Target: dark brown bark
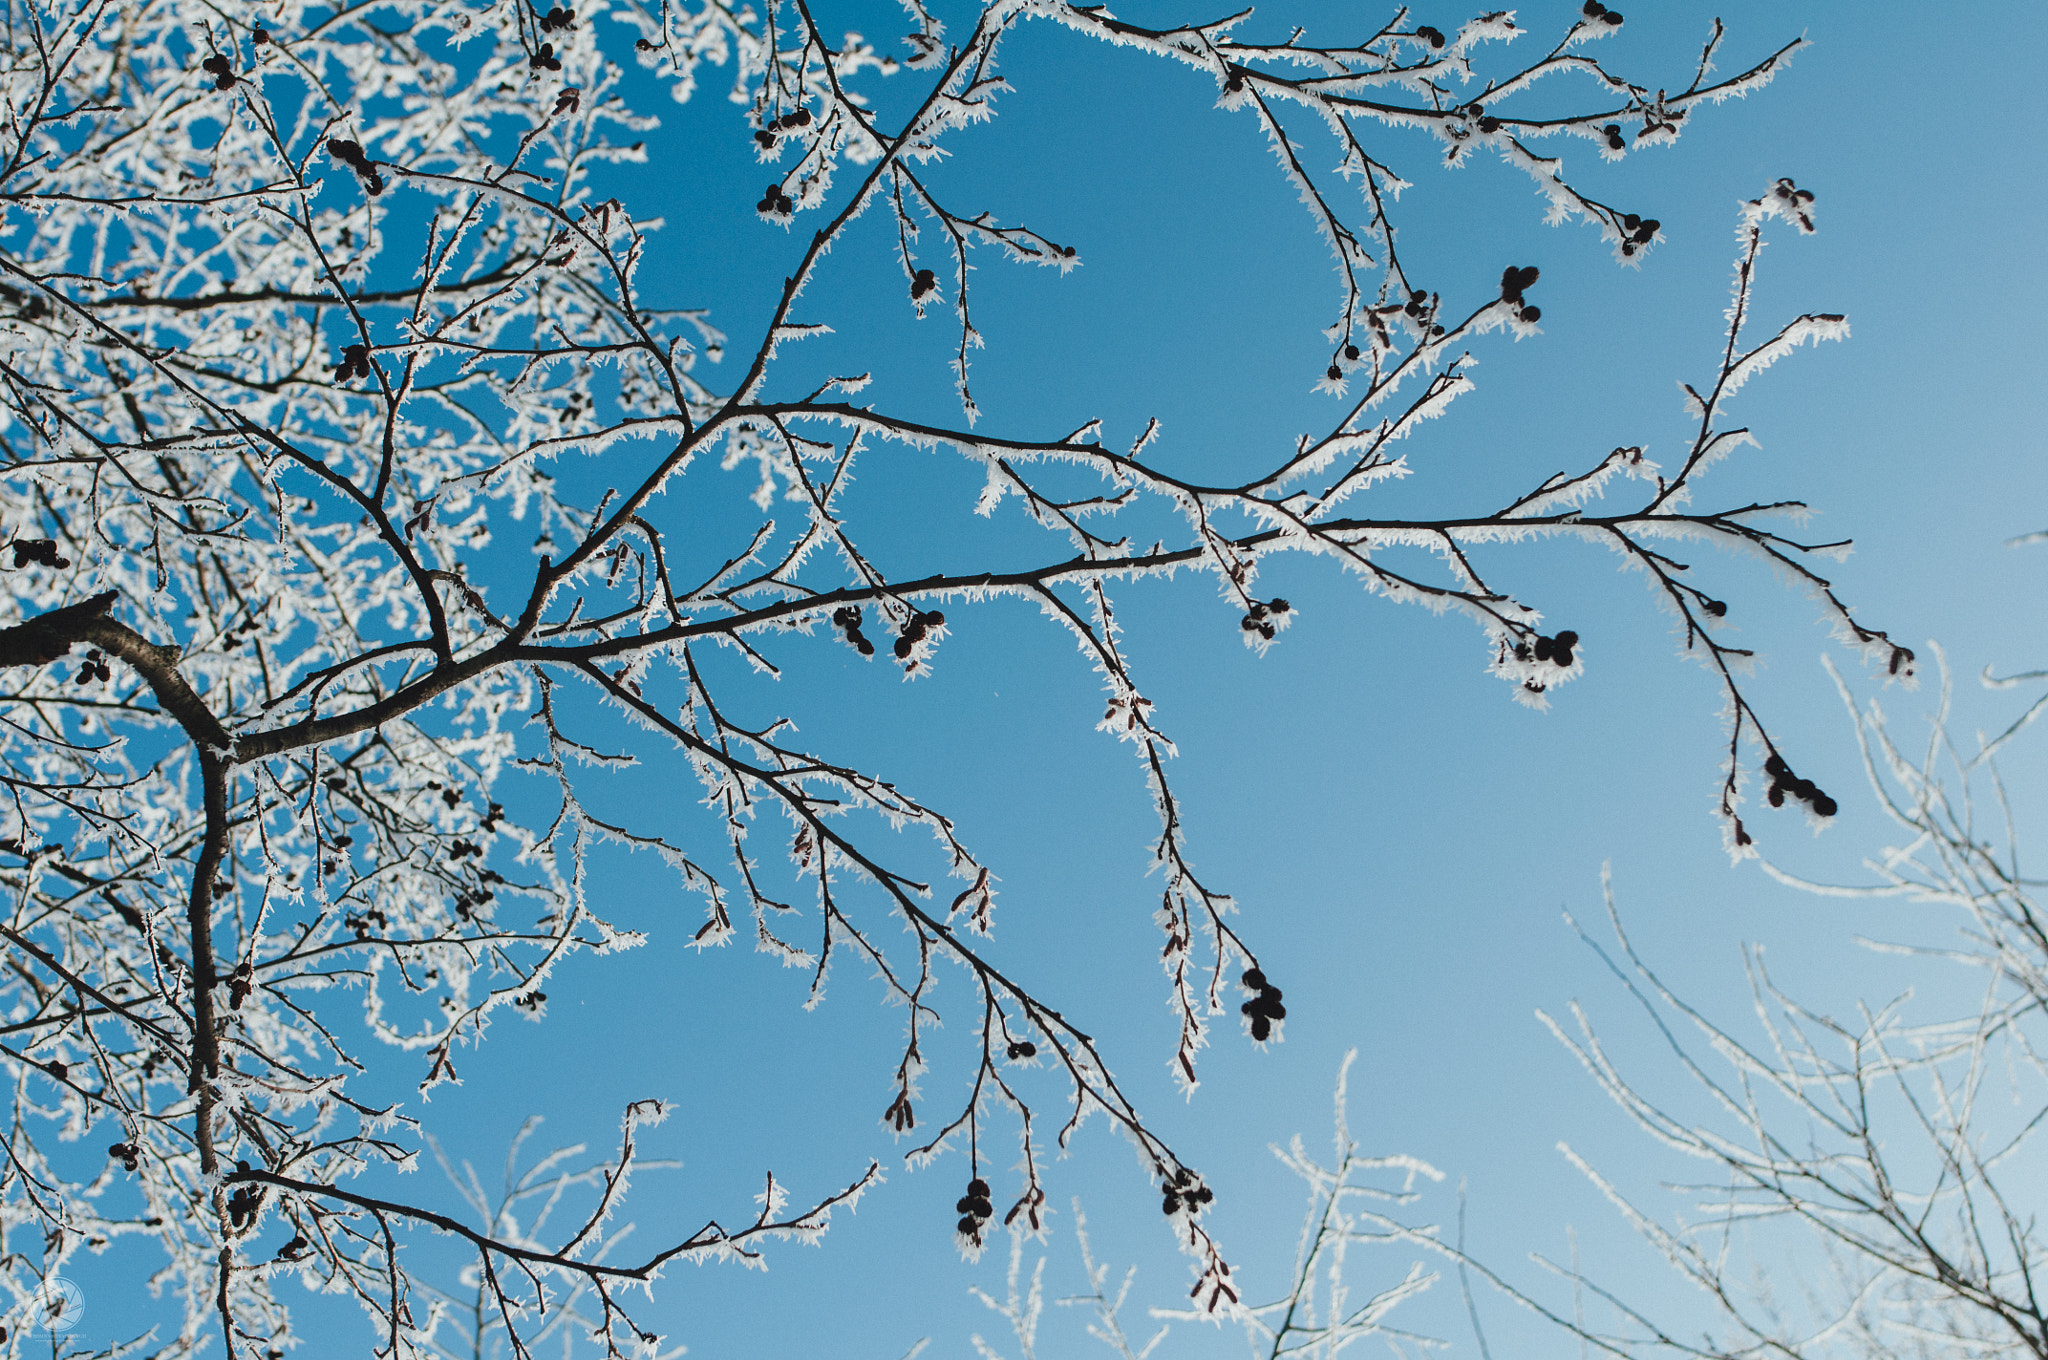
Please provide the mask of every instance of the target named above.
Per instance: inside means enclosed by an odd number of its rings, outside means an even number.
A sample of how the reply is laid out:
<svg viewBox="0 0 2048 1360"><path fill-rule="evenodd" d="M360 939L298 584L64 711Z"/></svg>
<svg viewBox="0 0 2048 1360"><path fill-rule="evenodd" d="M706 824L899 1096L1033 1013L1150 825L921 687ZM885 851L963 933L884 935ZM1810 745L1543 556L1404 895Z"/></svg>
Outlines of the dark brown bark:
<svg viewBox="0 0 2048 1360"><path fill-rule="evenodd" d="M107 590L80 603L61 607L30 619L17 626L0 630L0 666L39 665L55 661L67 654L74 643L85 639L84 629L90 622L103 618L117 598L117 592Z"/></svg>
<svg viewBox="0 0 2048 1360"><path fill-rule="evenodd" d="M177 721L195 745L202 774L206 830L188 893L193 1028L189 1088L200 1095L197 1135L204 1171L216 1171L211 1124L214 1102L205 1082L219 1074L219 1057L212 992L219 978L209 935L214 877L225 857L228 819L227 770L230 735L177 668L182 655L178 647L157 645L108 614L118 594L108 590L77 604L57 608L0 632L0 666L47 664L64 657L76 643L88 642L121 659L148 683L165 711Z"/></svg>

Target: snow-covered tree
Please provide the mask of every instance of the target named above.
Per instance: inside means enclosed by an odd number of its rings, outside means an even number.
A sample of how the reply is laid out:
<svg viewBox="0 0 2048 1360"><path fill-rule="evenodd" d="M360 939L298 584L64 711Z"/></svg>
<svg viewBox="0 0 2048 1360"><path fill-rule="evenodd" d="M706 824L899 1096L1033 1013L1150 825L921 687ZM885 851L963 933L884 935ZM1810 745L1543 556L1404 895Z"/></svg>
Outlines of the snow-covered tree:
<svg viewBox="0 0 2048 1360"><path fill-rule="evenodd" d="M652 1347L619 1297L679 1258L753 1253L767 1237L816 1234L876 1176L850 1153L845 1188L805 1208L719 1205L633 1261L600 1251L661 1092L627 1110L621 1154L592 1179L589 1216L551 1238L368 1192L358 1173L414 1160L427 1131L366 1090L395 1069L432 1089L494 1018L543 1015L558 962L638 942L602 919L587 856L606 842L662 854L703 905L701 945L744 936L824 979L835 954L864 959L907 1022L875 1104L917 1160L960 1160L962 1247L1040 1220L1045 1150L1097 1115L1135 1141L1213 1310L1237 1297L1200 1214L1212 1191L1119 1087L1107 1057L1046 988L991 953L996 878L943 814L873 770L798 744L790 722L753 724L706 654L729 648L764 678L813 666L842 646L916 678L981 602L1029 600L1100 672L1106 734L1130 745L1155 800L1165 983L1181 1021L1173 1066L1190 1086L1215 1016L1237 1012L1252 1042L1278 1039L1286 1009L1219 891L1190 867L1155 710L1120 649L1114 599L1133 577L1197 576L1220 594L1219 630L1263 651L1300 618L1257 580L1273 554L1316 554L1372 595L1461 616L1512 697L1538 706L1586 665L1582 642L1473 561L1474 546L1562 538L1612 550L1643 576L1728 697L1720 811L1738 853L1748 767L1767 764L1771 799L1830 815L1744 697L1720 599L1670 551L1709 542L1767 562L1816 595L1844 640L1895 675L1913 660L1837 602L1781 503L1697 504L1704 473L1746 440L1724 409L1744 380L1801 342L1843 335L1841 317L1805 316L1753 338L1751 283L1766 228L1812 230L1812 194L1782 180L1748 206L1723 362L1692 390L1698 437L1672 467L1621 447L1516 499L1430 520L1373 518L1374 489L1413 471L1401 450L1470 386L1473 349L1534 332L1538 271L1504 259L1499 289L1461 297L1409 272L1394 235L1399 159L1500 157L1627 265L1655 250L1658 221L1580 193L1545 147L1575 138L1609 159L1673 140L1711 105L1770 81L1792 48L1720 77L1718 23L1694 70L1622 76L1595 55L1623 18L1594 2L1541 38L1499 12L1441 30L1408 15L1327 48L1298 33L1258 42L1243 17L1149 29L1065 0L909 1L911 36L890 54L843 30L889 16L802 0L585 0L544 10L511 0L9 1L0 166L0 498L12 582L0 631L6 1059L11 1080L0 1280L23 1301L77 1252L140 1237L162 1252L154 1283L182 1302L154 1350L276 1356L300 1342L279 1288L290 1277L360 1299L388 1356L433 1352L442 1312L406 1275L405 1234L426 1227L467 1239L503 1338L530 1334L572 1292L607 1348ZM976 424L969 262L983 254L1070 272L1088 243L954 201L932 175L950 140L1007 101L1002 45L1025 27L1165 58L1258 128L1334 258L1341 291L1329 316L1324 432L1274 437L1213 486L1164 470L1146 438ZM663 150L655 122L625 97L664 84L679 99L723 67L767 180L750 249L778 254L786 284L743 317L653 306L641 289L664 252L626 173ZM833 323L807 296L863 214L888 217L901 281L864 305L905 307L952 331L960 418L940 425L861 401L868 373L798 386L777 358ZM1035 559L894 578L892 545L843 511L858 456L893 443L964 460L987 479L970 513L1018 515L1047 534ZM705 863L648 828L603 820L582 798L613 766L660 756L693 773L731 859ZM918 1091L940 969L966 979L980 1056L959 1108L932 1110ZM1022 1143L1016 1183L994 1186L988 1138ZM621 713L644 735L623 752L594 736Z"/></svg>
<svg viewBox="0 0 2048 1360"><path fill-rule="evenodd" d="M1760 946L1746 954L1755 1024L1748 1032L1675 990L1631 942L1609 892L1612 948L1594 944L1665 1043L1668 1065L1617 1062L1583 1009L1547 1023L1640 1129L1705 1172L1685 1174L1675 1213L1628 1198L1601 1168L1578 1164L1708 1306L1704 1327L1569 1270L1592 1305L1565 1324L1606 1355L1865 1360L1898 1356L2048 1357L2048 1307L2040 1288L2048 1252L2040 1224L2041 1129L2048 1123L2047 945L2039 878L2024 868L2024 816L2009 796L1999 763L2048 706L2039 696L1998 734L1968 744L1950 727L1947 685L1924 740L1901 735L1875 702L1861 709L1844 686L1875 798L1898 839L1870 858L1864 884L1821 884L1766 865L1781 882L1822 896L1896 898L1925 904L1939 944L1876 946L1921 962L1923 990L1826 1009L1785 989L1769 972ZM2001 684L2042 680L2040 671Z"/></svg>

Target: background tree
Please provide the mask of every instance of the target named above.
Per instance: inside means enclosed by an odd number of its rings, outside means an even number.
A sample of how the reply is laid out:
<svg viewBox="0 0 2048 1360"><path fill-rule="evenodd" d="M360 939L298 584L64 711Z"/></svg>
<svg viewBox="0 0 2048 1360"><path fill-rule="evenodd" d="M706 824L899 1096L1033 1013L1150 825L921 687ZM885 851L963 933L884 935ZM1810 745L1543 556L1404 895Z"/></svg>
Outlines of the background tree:
<svg viewBox="0 0 2048 1360"><path fill-rule="evenodd" d="M2038 1282L2048 1258L2039 1223L2040 1128L2048 1116L2042 1013L2048 994L2048 948L2035 877L2025 872L2014 810L1997 759L2048 705L2038 698L1998 734L1965 747L1950 730L1947 686L1924 743L1902 744L1875 703L1862 710L1843 687L1877 802L1903 839L1867 861L1875 881L1863 886L1821 885L1772 868L1773 876L1811 893L1861 899L1901 897L1929 905L1954 931L1945 945L1881 944L1920 963L1914 989L1840 1015L1791 994L1772 977L1759 946L1746 957L1758 1025L1752 1035L1673 990L1631 943L1609 893L1615 953L1593 945L1660 1033L1692 1092L1674 1091L1615 1062L1576 1002L1569 1025L1548 1022L1605 1091L1655 1140L1712 1170L1703 1182L1678 1187L1692 1205L1674 1216L1644 1208L1585 1162L1581 1168L1712 1306L1713 1324L1703 1335L1644 1300L1624 1299L1577 1270L1568 1272L1599 1306L1577 1319L1580 1333L1611 1355L1737 1356L2048 1355L2048 1323ZM1961 1014L1948 1010L1954 996L1977 1003Z"/></svg>
<svg viewBox="0 0 2048 1360"><path fill-rule="evenodd" d="M1659 222L1578 192L1532 142L1569 134L1612 156L1674 139L1699 108L1768 81L1790 48L1717 80L1718 27L1684 86L1625 80L1589 55L1622 17L1590 4L1524 65L1488 53L1523 32L1503 13L1445 32L1402 15L1343 47L1239 40L1233 22L1145 29L1087 7L1006 3L915 15L904 58L828 32L808 8L389 5L128 8L10 4L6 97L0 502L16 580L0 651L12 685L0 748L11 798L8 1046L15 1077L4 1215L43 1234L43 1251L8 1256L9 1287L27 1299L76 1252L132 1237L156 1243L179 1319L148 1344L182 1354L219 1329L233 1354L280 1352L298 1339L276 1285L291 1276L361 1299L391 1355L428 1346L439 1318L403 1268L402 1234L423 1225L467 1239L504 1337L535 1330L573 1290L607 1349L651 1347L619 1296L681 1256L749 1256L766 1237L815 1235L878 1174L850 1156L845 1188L792 1210L780 1185L627 1263L598 1253L660 1099L635 1103L581 1223L544 1245L347 1182L415 1159L417 1124L372 1090L394 1055L430 1091L493 1018L542 1016L561 959L634 945L594 905L588 852L612 841L662 854L703 902L702 945L746 933L823 984L835 953L862 958L907 1020L880 1109L916 1162L964 1152L958 1240L978 1251L998 1223L1039 1225L1043 1151L1098 1114L1134 1141L1212 1310L1237 1296L1201 1215L1213 1192L1123 1093L1089 1033L991 952L996 878L940 813L871 771L805 749L715 664L721 648L771 676L841 645L922 676L968 606L1004 595L1036 604L1102 675L1105 731L1132 745L1157 804L1163 958L1180 1031L1172 1063L1190 1088L1213 1016L1236 1004L1253 1041L1279 1037L1285 1002L1186 855L1162 731L1117 642L1116 583L1190 569L1215 577L1229 632L1263 650L1300 615L1257 587L1261 561L1288 551L1328 557L1374 594L1472 620L1483 664L1532 705L1584 670L1579 641L1478 565L1476 547L1557 536L1612 548L1641 571L1723 686L1731 713L1718 808L1739 851L1745 761L1771 760L1772 785L1824 818L1832 801L1796 776L1740 687L1722 601L1664 549L1704 539L1768 562L1814 592L1842 636L1889 674L1910 674L1911 654L1850 617L1797 540L1771 526L1793 503L1690 504L1701 475L1745 440L1723 408L1748 377L1800 343L1844 333L1830 314L1751 332L1751 281L1767 222L1812 230L1812 194L1781 180L1745 210L1736 304L1718 369L1693 391L1697 437L1673 467L1623 447L1510 503L1425 519L1360 516L1374 488L1411 471L1396 447L1471 387L1468 345L1539 322L1537 270L1505 260L1497 292L1447 297L1404 270L1390 222L1397 175L1367 148L1373 127L1420 132L1454 165L1482 151L1529 172L1554 219L1581 219L1625 262L1656 246ZM1066 272L1085 258L1057 233L948 203L927 172L948 137L993 114L1005 37L1034 21L1174 59L1262 130L1337 262L1324 434L1253 451L1218 485L1163 471L1147 435L1119 452L1098 431L976 430L969 257L977 246ZM618 170L662 151L623 98L625 55L685 96L707 62L728 62L767 176L756 215L790 234L788 273L724 385L697 362L726 352L709 317L647 303L641 277L659 251ZM785 390L777 355L824 330L801 301L853 221L872 210L891 218L906 307L950 312L961 422L942 426L853 401L872 373ZM909 577L840 510L858 455L891 445L944 450L984 474L983 516L1011 497L1055 547ZM729 868L585 807L587 780L658 749L679 754L732 849ZM965 977L980 1051L966 1101L935 1114L919 1099L937 968ZM1311 176L1286 129L1295 121L1335 140L1337 176ZM1550 73L1583 76L1576 110L1518 109ZM1016 1183L990 1182L988 1137L1022 1147ZM607 707L646 733L628 750L608 746ZM554 802L498 786L513 768L535 775ZM118 1128L104 1162L65 1145ZM915 824L934 838L924 853L887 835Z"/></svg>
<svg viewBox="0 0 2048 1360"><path fill-rule="evenodd" d="M1309 1153L1299 1134L1272 1153L1308 1187L1308 1201L1285 1291L1271 1300L1252 1300L1236 1312L1252 1356L1300 1355L1327 1360L1369 1339L1430 1345L1432 1340L1407 1334L1387 1320L1399 1305L1430 1287L1438 1277L1417 1260L1396 1282L1356 1298L1349 1259L1353 1248L1404 1244L1404 1234L1384 1232L1377 1225L1419 1199L1417 1184L1441 1181L1444 1174L1420 1159L1401 1155L1372 1155L1360 1147L1349 1130L1348 1082L1356 1052L1348 1053L1336 1080L1333 1155L1327 1167ZM1124 1317L1139 1272L1132 1266L1111 1291L1111 1267L1096 1260L1080 1204L1075 1201L1072 1230L1089 1292L1054 1299L1055 1305L1082 1313L1086 1335L1122 1360L1146 1360L1169 1339L1172 1320L1213 1322L1208 1311L1152 1307L1149 1315L1166 1323L1128 1328ZM1036 1360L1045 1301L1045 1254L1035 1262L1027 1285L1023 1278L1024 1239L1013 1235L1004 1299L975 1290L981 1302L1005 1321L1024 1360ZM981 1360L1002 1360L1003 1351L977 1334L970 1338Z"/></svg>

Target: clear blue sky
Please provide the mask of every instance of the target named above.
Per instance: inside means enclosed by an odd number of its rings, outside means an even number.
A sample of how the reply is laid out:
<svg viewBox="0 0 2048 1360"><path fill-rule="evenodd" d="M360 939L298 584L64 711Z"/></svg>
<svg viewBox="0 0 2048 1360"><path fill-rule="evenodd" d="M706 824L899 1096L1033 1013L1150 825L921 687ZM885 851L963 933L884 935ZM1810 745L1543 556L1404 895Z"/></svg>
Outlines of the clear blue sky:
<svg viewBox="0 0 2048 1360"><path fill-rule="evenodd" d="M1912 911L1803 899L1726 860L1710 813L1721 730L1715 686L1675 645L1641 582L1581 547L1528 549L1520 588L1587 638L1588 672L1544 715L1511 704L1466 625L1372 600L1308 562L1269 572L1304 617L1263 660L1241 648L1206 579L1141 584L1121 594L1129 653L1171 736L1197 867L1243 903L1242 925L1288 993L1286 1043L1261 1054L1224 1025L1192 1102L1176 1095L1146 852L1155 826L1136 762L1096 731L1099 690L1067 638L1014 603L958 611L935 677L911 686L841 650L748 701L947 811L1004 881L998 950L1101 1041L1126 1087L1219 1193L1212 1226L1255 1295L1274 1286L1290 1255L1301 1197L1263 1149L1299 1131L1320 1148L1340 1055L1357 1046L1352 1124L1372 1150L1414 1153L1469 1184L1472 1249L1539 1290L1526 1251L1565 1254L1570 1223L1588 1267L1648 1300L1681 1292L1553 1148L1563 1138L1637 1190L1673 1174L1532 1018L1584 998L1626 1058L1654 1055L1559 910L1597 916L1599 865L1608 859L1638 941L1683 987L1741 1013L1738 941L1763 940L1786 977L1836 1002L1901 982L1847 940L1924 930ZM1480 504L1627 443L1670 457L1686 435L1675 382L1711 375L1730 271L1735 206L1784 174L1819 193L1820 235L1768 249L1758 299L1764 317L1846 311L1855 336L1780 364L1739 398L1761 443L1718 476L1723 499L1801 497L1859 550L1835 575L1842 595L1901 641L1942 640L1964 673L2048 661L2038 616L2048 556L2001 545L2048 522L2042 489L2044 179L2021 137L2044 113L2029 6L1974 3L1931 25L1921 5L1728 3L1727 72L1803 32L1813 44L1762 94L1700 114L1678 146L1601 165L1586 142L1561 144L1578 183L1659 217L1667 239L1641 270L1620 270L1587 227L1546 228L1526 179L1495 163L1446 174L1424 138L1377 133L1376 154L1412 181L1400 245L1432 287L1475 297L1508 261L1541 265L1542 335L1482 345L1478 390L1409 450L1429 504ZM559 973L544 1025L504 1024L423 1113L452 1149L490 1167L524 1114L548 1116L539 1141L611 1144L625 1102L658 1095L680 1108L646 1145L684 1168L640 1178L629 1211L641 1246L746 1210L764 1169L817 1196L881 1157L891 1180L814 1249L771 1249L769 1271L673 1269L642 1316L701 1357L822 1355L891 1360L928 1335L933 1356L968 1356L970 1330L1016 1354L968 1286L1000 1292L1004 1250L963 1266L949 1233L964 1161L910 1174L880 1122L900 1024L856 966L842 965L824 1007L802 1011L805 977L736 944L702 956L687 947L698 916L653 863L611 861L603 895L611 920L649 932L648 948ZM1087 264L1066 278L978 253L976 383L988 430L1043 438L1100 415L1113 443L1162 418L1161 459L1186 470L1245 466L1336 410L1313 391L1332 294L1328 258L1248 120L1215 110L1213 86L1188 70L1031 24L1013 41L999 119L950 141L954 159L932 173L957 207L987 207L1079 245ZM620 192L669 222L655 242L665 302L706 306L744 352L801 243L753 217L762 177L716 71L690 106L648 97L673 174L636 174ZM1767 851L1791 869L1843 876L1877 843L1809 604L1746 565L1713 563L1762 666L1751 691L1846 814L1818 841L1791 815L1758 818ZM911 320L879 213L838 248L798 316L838 329L791 372L877 370L873 399L947 419L946 319ZM977 476L936 456L893 450L869 458L854 507L895 575L947 565L1012 531L970 520ZM1099 1120L1055 1169L1054 1206L1081 1195L1103 1259L1141 1267L1136 1301L1175 1304L1188 1284L1141 1169ZM1599 54L1638 79L1683 85L1715 7L1638 3ZM591 798L687 821L696 795L683 770L658 765ZM1347 39L1382 11L1310 5L1262 9L1248 30ZM1496 1354L1567 1355L1567 1339L1483 1300ZM1473 1352L1450 1280L1403 1319ZM1064 1211L1048 1244L1054 1293L1079 1282ZM1238 1338L1182 1326L1171 1355L1235 1354ZM1519 8L1531 46L1569 23L1570 5ZM1054 1316L1041 1355L1088 1354L1075 1316ZM859 29L888 48L901 20L886 6L835 22ZM703 469L689 494L740 499L745 474ZM1181 0L1119 10L1134 21L1210 17ZM1398 1280L1408 1255L1355 1265L1360 1290ZM1966 729L2002 710L1962 685ZM1416 1221L1451 1221L1448 1190L1417 1206ZM959 1072L940 1061L925 1090L939 1104ZM1451 29L1465 12L1425 3L1415 17ZM1885 697L1902 720L1932 702L1926 693ZM1311 167L1327 171L1335 153L1300 129ZM964 1013L939 1048L969 1039Z"/></svg>

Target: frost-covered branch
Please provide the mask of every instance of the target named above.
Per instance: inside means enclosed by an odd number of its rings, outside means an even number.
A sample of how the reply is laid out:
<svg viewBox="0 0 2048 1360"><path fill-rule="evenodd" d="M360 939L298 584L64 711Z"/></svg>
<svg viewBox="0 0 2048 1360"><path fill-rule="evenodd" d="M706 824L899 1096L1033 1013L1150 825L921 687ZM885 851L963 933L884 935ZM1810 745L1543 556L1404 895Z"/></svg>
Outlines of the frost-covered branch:
<svg viewBox="0 0 2048 1360"><path fill-rule="evenodd" d="M1631 943L1608 889L1612 947L1587 938L1666 1044L1670 1069L1692 1088L1681 1101L1613 1060L1585 1012L1546 1022L1603 1090L1650 1136L1708 1172L1680 1190L1695 1202L1690 1216L1664 1216L1632 1200L1592 1165L1573 1161L1713 1308L1705 1336L1599 1289L1577 1268L1553 1267L1613 1305L1613 1326L1574 1325L1608 1354L1811 1359L1909 1354L2048 1356L2048 1318L2039 1291L2048 1251L2039 1229L2039 1133L2048 1120L2048 1067L2043 1066L2043 980L2048 973L2034 879L2024 875L1997 757L2040 707L2034 704L2004 735L1966 751L1949 731L1947 685L1924 744L1901 745L1877 705L1860 712L1845 685L1842 693L1863 744L1872 791L1905 840L1867 862L1875 880L1863 885L1818 885L1773 868L1774 877L1803 890L1843 897L1903 896L1949 913L1960 939L1948 947L1877 946L1923 960L1929 970L1974 969L1975 1010L1942 1015L1915 993L1839 1015L1817 1009L1778 986L1755 948L1747 956L1757 1026L1747 1036L1674 991ZM1757 1282L1787 1267L1813 1279L1802 1308Z"/></svg>
<svg viewBox="0 0 2048 1360"><path fill-rule="evenodd" d="M400 1245L408 1223L456 1233L515 1352L542 1329L512 1306L547 1278L591 1304L606 1345L641 1346L610 1289L633 1271L598 1264L629 1156L581 1233L543 1243L386 1192L426 1132L369 1088L454 1082L466 1046L545 1017L563 961L643 942L604 918L593 856L607 846L660 857L703 909L696 944L740 939L808 973L819 1005L835 958L862 959L906 1023L875 1100L913 1164L965 1153L957 1242L977 1253L1000 1224L1041 1226L1046 1158L1096 1115L1133 1141L1196 1268L1199 1306L1230 1311L1238 1291L1201 1214L1213 1190L1119 1083L1090 1019L1004 955L991 866L934 804L765 716L751 678L809 674L851 652L917 679L998 599L1027 601L1103 684L1103 733L1130 744L1157 812L1161 959L1179 1031L1169 1063L1185 1087L1232 1000L1253 1043L1278 1040L1287 1012L1230 897L1196 871L1163 723L1119 637L1119 591L1138 578L1212 577L1218 635L1264 651L1303 617L1258 580L1277 553L1320 556L1371 594L1469 618L1487 668L1536 705L1584 669L1583 642L1513 593L1518 543L1572 536L1644 569L1725 686L1732 717L1723 809L1733 829L1744 751L1771 761L1772 788L1825 813L1824 796L1794 778L1710 627L1728 609L1666 551L1674 540L1737 547L1820 596L1841 633L1896 674L1911 656L1852 617L1810 563L1827 550L1767 527L1793 504L1692 508L1711 466L1741 442L1723 410L1740 386L1799 343L1842 333L1825 315L1748 340L1756 255L1769 217L1811 229L1811 197L1785 183L1746 209L1736 310L1691 456L1668 482L1635 450L1599 453L1513 502L1422 520L1373 515L1374 496L1471 383L1475 348L1537 333L1536 270L1506 263L1498 297L1425 292L1393 248L1405 137L1457 164L1483 146L1534 177L1554 218L1591 221L1622 261L1639 264L1661 224L1585 197L1530 141L1581 136L1610 157L1670 141L1708 104L1761 87L1792 49L1710 83L1711 50L1678 95L1614 74L1587 51L1619 18L1591 5L1533 62L1492 59L1521 30L1496 13L1447 34L1399 17L1351 44L1250 40L1246 15L1151 30L1060 0L916 5L904 57L842 33L836 5L617 0L568 5L381 0L361 6L2 0L10 45L0 84L0 562L0 855L13 1104L0 1226L37 1225L49 1246L0 1260L0 1284L23 1297L85 1245L148 1237L177 1306L164 1353L282 1348L298 1339L275 1281L295 1272L360 1301L390 1359L436 1350ZM1129 449L1084 429L980 429L968 379L976 251L1069 273L1086 257L1063 224L964 204L942 163L998 106L1051 95L1010 86L1003 41L1031 24L1213 82L1221 116L1252 118L1341 269L1330 367L1302 377L1337 400L1320 435L1259 442L1215 485L1168 472L1156 412ZM786 283L735 322L649 296L661 241L625 170L685 154L631 101L663 86L679 100L723 66L766 184L754 220ZM896 306L953 317L958 423L857 400L875 372L793 382L783 356L832 326L815 283L856 256L852 226L884 213ZM886 448L942 451L984 479L971 507L1049 545L903 579L895 544L849 498L856 460ZM724 866L600 801L608 772L663 760L694 775ZM942 973L968 976L978 1051L951 1107L920 1088ZM754 1228L666 1239L700 1255L823 1221L785 1214L774 1186ZM1017 1182L996 1189L991 1137L1021 1145ZM1534 115L1522 94L1548 76L1577 95ZM256 1238L283 1215L297 1245L276 1256ZM1336 151L1334 179L1317 171L1310 136ZM730 649L747 678L702 664Z"/></svg>

